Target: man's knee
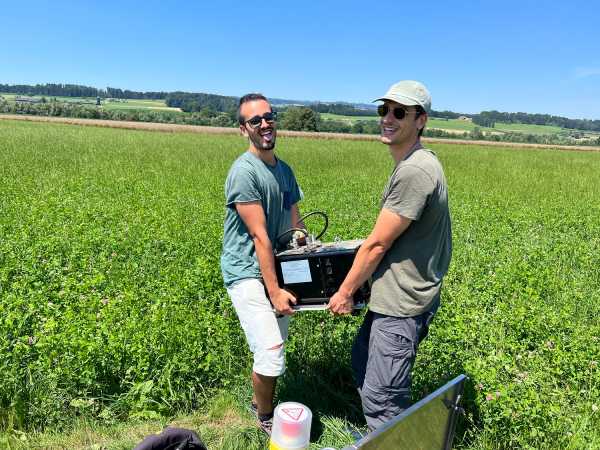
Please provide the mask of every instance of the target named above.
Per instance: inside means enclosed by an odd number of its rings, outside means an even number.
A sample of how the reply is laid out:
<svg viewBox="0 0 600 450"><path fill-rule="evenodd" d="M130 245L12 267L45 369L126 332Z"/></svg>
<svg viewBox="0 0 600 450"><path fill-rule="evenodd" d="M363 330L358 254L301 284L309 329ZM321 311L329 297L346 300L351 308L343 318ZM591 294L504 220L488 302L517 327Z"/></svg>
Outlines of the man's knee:
<svg viewBox="0 0 600 450"><path fill-rule="evenodd" d="M359 391L366 421L372 431L391 419L409 407L411 403L410 389L406 388L372 388L366 384Z"/></svg>
<svg viewBox="0 0 600 450"><path fill-rule="evenodd" d="M285 371L284 343L265 349L259 349L254 354L254 364L253 368L254 372L261 375L274 377L282 375Z"/></svg>

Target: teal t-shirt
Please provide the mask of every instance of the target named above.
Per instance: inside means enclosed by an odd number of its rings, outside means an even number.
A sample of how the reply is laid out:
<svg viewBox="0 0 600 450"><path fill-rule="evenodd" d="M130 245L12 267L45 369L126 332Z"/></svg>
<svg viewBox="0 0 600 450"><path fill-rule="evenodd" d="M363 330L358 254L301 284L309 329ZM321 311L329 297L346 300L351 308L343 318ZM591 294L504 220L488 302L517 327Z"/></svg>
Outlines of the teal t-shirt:
<svg viewBox="0 0 600 450"><path fill-rule="evenodd" d="M221 259L221 269L225 285L230 286L236 281L248 278L258 278L262 276L255 252L254 244L245 225L236 210L235 203L244 203L256 201L261 202L266 218L268 236L273 244L278 235L292 227L291 220L291 207L301 199L301 192L291 168L281 160L277 158L275 166L268 165L248 150L234 162L229 172L225 183L226 211L222 252Z"/></svg>

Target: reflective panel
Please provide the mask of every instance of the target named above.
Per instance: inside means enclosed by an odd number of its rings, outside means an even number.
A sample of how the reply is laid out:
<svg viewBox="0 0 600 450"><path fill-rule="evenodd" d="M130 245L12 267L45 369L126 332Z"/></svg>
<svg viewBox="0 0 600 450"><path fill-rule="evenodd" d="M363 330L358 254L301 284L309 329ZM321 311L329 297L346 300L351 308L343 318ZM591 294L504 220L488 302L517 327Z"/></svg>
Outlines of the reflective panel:
<svg viewBox="0 0 600 450"><path fill-rule="evenodd" d="M458 404L462 395L466 375L460 375L436 391L419 401L387 423L361 439L354 444L343 449L348 450L358 449L365 450L449 450L452 444L458 411Z"/></svg>

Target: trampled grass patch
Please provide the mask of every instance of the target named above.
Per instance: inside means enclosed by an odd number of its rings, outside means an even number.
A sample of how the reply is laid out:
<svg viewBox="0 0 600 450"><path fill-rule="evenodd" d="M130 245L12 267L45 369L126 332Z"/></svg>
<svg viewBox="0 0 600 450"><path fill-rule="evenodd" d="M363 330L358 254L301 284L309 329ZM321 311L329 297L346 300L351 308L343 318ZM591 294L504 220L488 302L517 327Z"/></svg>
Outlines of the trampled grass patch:
<svg viewBox="0 0 600 450"><path fill-rule="evenodd" d="M241 137L131 131L48 124L0 121L0 429L18 436L19 432L68 430L82 419L112 427L124 420L154 421L207 404L216 391L242 392L235 399L241 404L248 400L250 360L239 325L223 289L218 266L222 234L224 178L232 161L246 148ZM460 448L600 448L600 323L600 188L596 181L600 168L599 154L434 144L449 179L455 255L443 290L441 308L420 350L414 374L415 400L462 372L471 377L466 398L467 415L456 438ZM365 237L377 214L381 190L393 166L386 147L378 143L291 138L279 138L277 151L294 169L305 195L301 210L326 210L331 224L325 240ZM349 348L361 318L334 319L323 313L302 313L293 318L288 346L288 371L279 384L279 399L305 402L315 413L313 442L344 446L343 424L363 425L349 366ZM256 442L257 435L233 425L214 442Z"/></svg>

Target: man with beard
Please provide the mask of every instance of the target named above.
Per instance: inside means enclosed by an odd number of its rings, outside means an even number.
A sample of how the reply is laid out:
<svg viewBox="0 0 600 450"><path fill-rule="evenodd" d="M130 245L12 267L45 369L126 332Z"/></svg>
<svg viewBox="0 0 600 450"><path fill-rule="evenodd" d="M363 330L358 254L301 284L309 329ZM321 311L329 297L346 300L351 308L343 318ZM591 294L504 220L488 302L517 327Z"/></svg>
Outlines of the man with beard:
<svg viewBox="0 0 600 450"><path fill-rule="evenodd" d="M391 86L387 93L376 101L384 101L378 108L381 130L381 142L388 145L395 167L383 192L380 212L372 231L357 253L353 266L338 291L330 300L329 309L334 315L351 313L354 293L372 274L373 278L369 308L352 348L352 365L367 424L372 431L410 406L411 372L419 343L425 338L430 323L439 305L442 280L448 269L452 252L451 230L446 179L441 165L435 154L421 145L420 138L427 121L432 99L425 86L415 81L401 81Z"/></svg>
<svg viewBox="0 0 600 450"><path fill-rule="evenodd" d="M259 426L269 434L272 425L274 392L277 378L285 371L284 348L292 306L296 301L293 295L280 287L276 276L274 255L275 239L283 232L293 227L302 228L297 203L301 198L301 192L291 168L274 154L276 135L276 114L265 97L260 94L247 94L239 100L238 116L241 133L249 139L249 149L235 161L229 171L225 185L226 211L221 267L225 285L241 324L254 359L252 378L253 390L252 409L256 411Z"/></svg>

